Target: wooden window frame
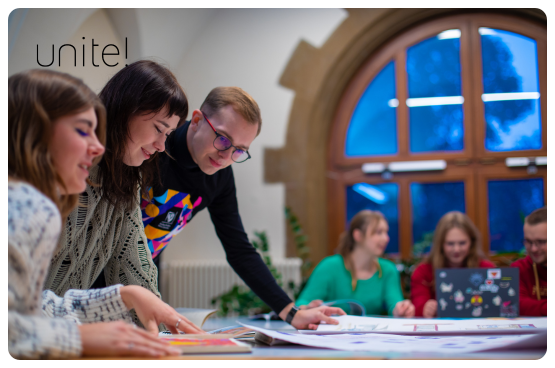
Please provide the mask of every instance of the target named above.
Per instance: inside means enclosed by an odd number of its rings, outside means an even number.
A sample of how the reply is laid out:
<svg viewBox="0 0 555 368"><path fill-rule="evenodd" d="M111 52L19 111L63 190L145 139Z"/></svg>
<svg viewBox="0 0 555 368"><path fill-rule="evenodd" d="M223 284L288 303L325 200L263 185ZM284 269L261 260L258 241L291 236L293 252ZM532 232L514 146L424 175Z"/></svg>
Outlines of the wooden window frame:
<svg viewBox="0 0 555 368"><path fill-rule="evenodd" d="M517 179L541 177L544 181L544 198L547 203L547 167L539 167L536 174L528 175L524 169L506 168L504 159L508 157L526 157L547 156L547 116L546 112L547 98L547 33L545 27L527 19L509 15L485 14L463 14L436 19L414 27L402 33L376 51L361 67L348 84L338 105L330 132L328 151L327 184L328 188L328 217L329 255L334 252L339 234L345 230L346 202L345 187L359 182L374 183L394 182L399 184L399 254L391 256L407 259L412 256L412 214L409 182L434 182L461 181L465 182L465 202L466 212L482 232L484 252L489 255L489 235L487 197L487 179ZM481 42L478 27L488 27L518 33L536 40L538 55L538 68L540 87L540 105L542 129L542 149L500 152L485 151L485 121L483 104L481 97L483 92L482 75ZM406 66L406 48L448 29L461 29L460 47L462 94L464 98L464 150L455 152L419 153L409 153L409 112L405 103L408 93ZM392 60L395 64L396 97L400 102L396 109L398 154L367 157L346 157L344 153L346 133L352 116L360 97L377 74ZM383 180L379 174L364 175L361 170L362 163L422 160L444 159L449 165L443 172L395 173L393 180Z"/></svg>

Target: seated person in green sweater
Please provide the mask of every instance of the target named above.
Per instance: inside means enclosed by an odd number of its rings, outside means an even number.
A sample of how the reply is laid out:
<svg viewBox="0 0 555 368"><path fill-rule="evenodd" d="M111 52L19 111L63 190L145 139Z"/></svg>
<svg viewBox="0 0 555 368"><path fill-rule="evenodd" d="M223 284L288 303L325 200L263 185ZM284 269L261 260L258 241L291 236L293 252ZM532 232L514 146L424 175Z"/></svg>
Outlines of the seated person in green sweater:
<svg viewBox="0 0 555 368"><path fill-rule="evenodd" d="M325 258L317 265L297 301L297 305L310 308L318 306L327 301L343 299L354 299L363 304L368 315L376 315L385 314L397 317L414 317L414 307L410 300L404 300L402 294L399 274L393 262L380 258L389 242L387 221L381 213L377 211L363 210L356 214L351 221L349 230L341 235L337 254Z"/></svg>

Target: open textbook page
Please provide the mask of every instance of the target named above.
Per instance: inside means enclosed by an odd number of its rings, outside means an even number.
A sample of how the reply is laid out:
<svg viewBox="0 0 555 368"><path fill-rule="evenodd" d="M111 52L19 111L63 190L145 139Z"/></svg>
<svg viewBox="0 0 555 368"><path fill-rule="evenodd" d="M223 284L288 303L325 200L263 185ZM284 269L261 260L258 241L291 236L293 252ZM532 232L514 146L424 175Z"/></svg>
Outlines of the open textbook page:
<svg viewBox="0 0 555 368"><path fill-rule="evenodd" d="M333 317L339 321L339 325L320 324L317 330L301 330L302 334L336 334L348 332L361 332L388 333L408 335L474 334L526 334L542 332L547 330L547 317L527 318L510 318L458 319L417 319L366 317L348 316Z"/></svg>
<svg viewBox="0 0 555 368"><path fill-rule="evenodd" d="M189 308L176 308L176 311L180 314L184 316L190 321L198 327L202 328L202 326L208 318L218 311L215 309L211 309Z"/></svg>
<svg viewBox="0 0 555 368"><path fill-rule="evenodd" d="M547 347L547 332L531 335L470 335L448 336L412 336L389 334L367 333L354 332L329 335L310 335L269 330L243 324L247 327L267 336L272 339L297 344L314 347L351 351L394 352L405 353L419 352L424 353L462 353L492 350L509 350L517 348L539 349Z"/></svg>

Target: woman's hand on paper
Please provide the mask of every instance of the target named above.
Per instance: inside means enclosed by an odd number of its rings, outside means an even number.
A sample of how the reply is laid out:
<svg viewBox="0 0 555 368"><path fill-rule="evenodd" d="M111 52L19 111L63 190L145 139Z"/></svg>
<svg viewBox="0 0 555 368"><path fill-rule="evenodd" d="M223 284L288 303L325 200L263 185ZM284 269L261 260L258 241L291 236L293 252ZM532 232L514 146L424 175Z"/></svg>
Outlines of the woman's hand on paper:
<svg viewBox="0 0 555 368"><path fill-rule="evenodd" d="M347 315L341 308L325 306L320 306L312 308L309 309L299 310L295 315L291 323L292 326L298 329L307 329L316 330L319 324L322 322L335 325L339 323L337 320L330 317L332 315Z"/></svg>
<svg viewBox="0 0 555 368"><path fill-rule="evenodd" d="M167 327L172 334L178 334L180 330L186 333L201 334L205 334L205 332L191 322L185 317L180 314L150 291L138 285L128 285L120 288L120 293L125 304L129 310L134 309L138 317L145 327L148 332L157 336L159 332L157 327L161 322Z"/></svg>
<svg viewBox="0 0 555 368"><path fill-rule="evenodd" d="M415 308L411 301L406 299L406 300L399 301L395 306L395 307L393 311L393 316L396 317L401 317L410 318L414 317L415 313Z"/></svg>
<svg viewBox="0 0 555 368"><path fill-rule="evenodd" d="M424 304L423 311L423 317L428 318L432 318L436 316L437 312L437 301L434 299L430 299Z"/></svg>
<svg viewBox="0 0 555 368"><path fill-rule="evenodd" d="M178 355L182 352L174 348L168 343L149 333L130 324L120 321L114 322L106 322L85 324L78 326L81 338L83 356L103 356L107 357L116 356L127 356L158 357L172 355Z"/></svg>

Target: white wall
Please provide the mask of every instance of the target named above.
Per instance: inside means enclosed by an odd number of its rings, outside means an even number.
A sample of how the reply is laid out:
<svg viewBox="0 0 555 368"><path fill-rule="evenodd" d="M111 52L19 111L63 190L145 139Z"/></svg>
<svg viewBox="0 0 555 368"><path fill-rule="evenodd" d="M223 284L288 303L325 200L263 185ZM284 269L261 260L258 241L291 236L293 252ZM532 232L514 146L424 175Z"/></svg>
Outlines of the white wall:
<svg viewBox="0 0 555 368"><path fill-rule="evenodd" d="M119 67L111 68L104 65L94 69L88 61L85 68L78 62L76 68L62 60L62 70L83 78L96 92L124 63L147 57L162 62L173 70L187 93L191 110L198 108L210 90L217 86L239 86L251 94L260 105L263 122L262 132L251 146L252 160L234 166L239 205L246 231L251 237L254 230L267 230L272 255L277 258L284 258L286 233L283 211L285 190L281 184L264 184L263 179L263 148L283 146L294 92L279 86L279 79L298 43L303 39L317 47L321 46L348 14L342 9L114 9L94 11L87 9L66 10L18 9L9 27L9 41L13 43L9 57L9 74L36 67L36 44L48 46L70 42L77 46L83 34L88 41L93 37L102 42L98 49L109 43L124 45L123 40L128 37L128 61L122 58ZM164 259L223 259L225 255L210 221L208 211L198 215L172 242L164 253Z"/></svg>
<svg viewBox="0 0 555 368"><path fill-rule="evenodd" d="M284 257L286 232L283 210L284 204L284 187L280 184L263 184L263 152L265 147L279 147L284 145L288 119L294 96L293 92L280 86L279 79L288 61L300 40L304 39L316 46L321 46L346 15L345 10L331 9L268 9L246 10L217 10L205 23L189 48L182 62L176 70L189 97L191 109L198 108L211 89L217 86L239 86L253 96L261 108L263 123L262 132L252 145L250 151L253 159L233 166L236 181L239 206L246 232L251 236L255 230L267 230L273 257ZM174 243L164 254L165 259L186 258L225 258L224 254L210 222L209 216L207 212L198 215L173 241Z"/></svg>

